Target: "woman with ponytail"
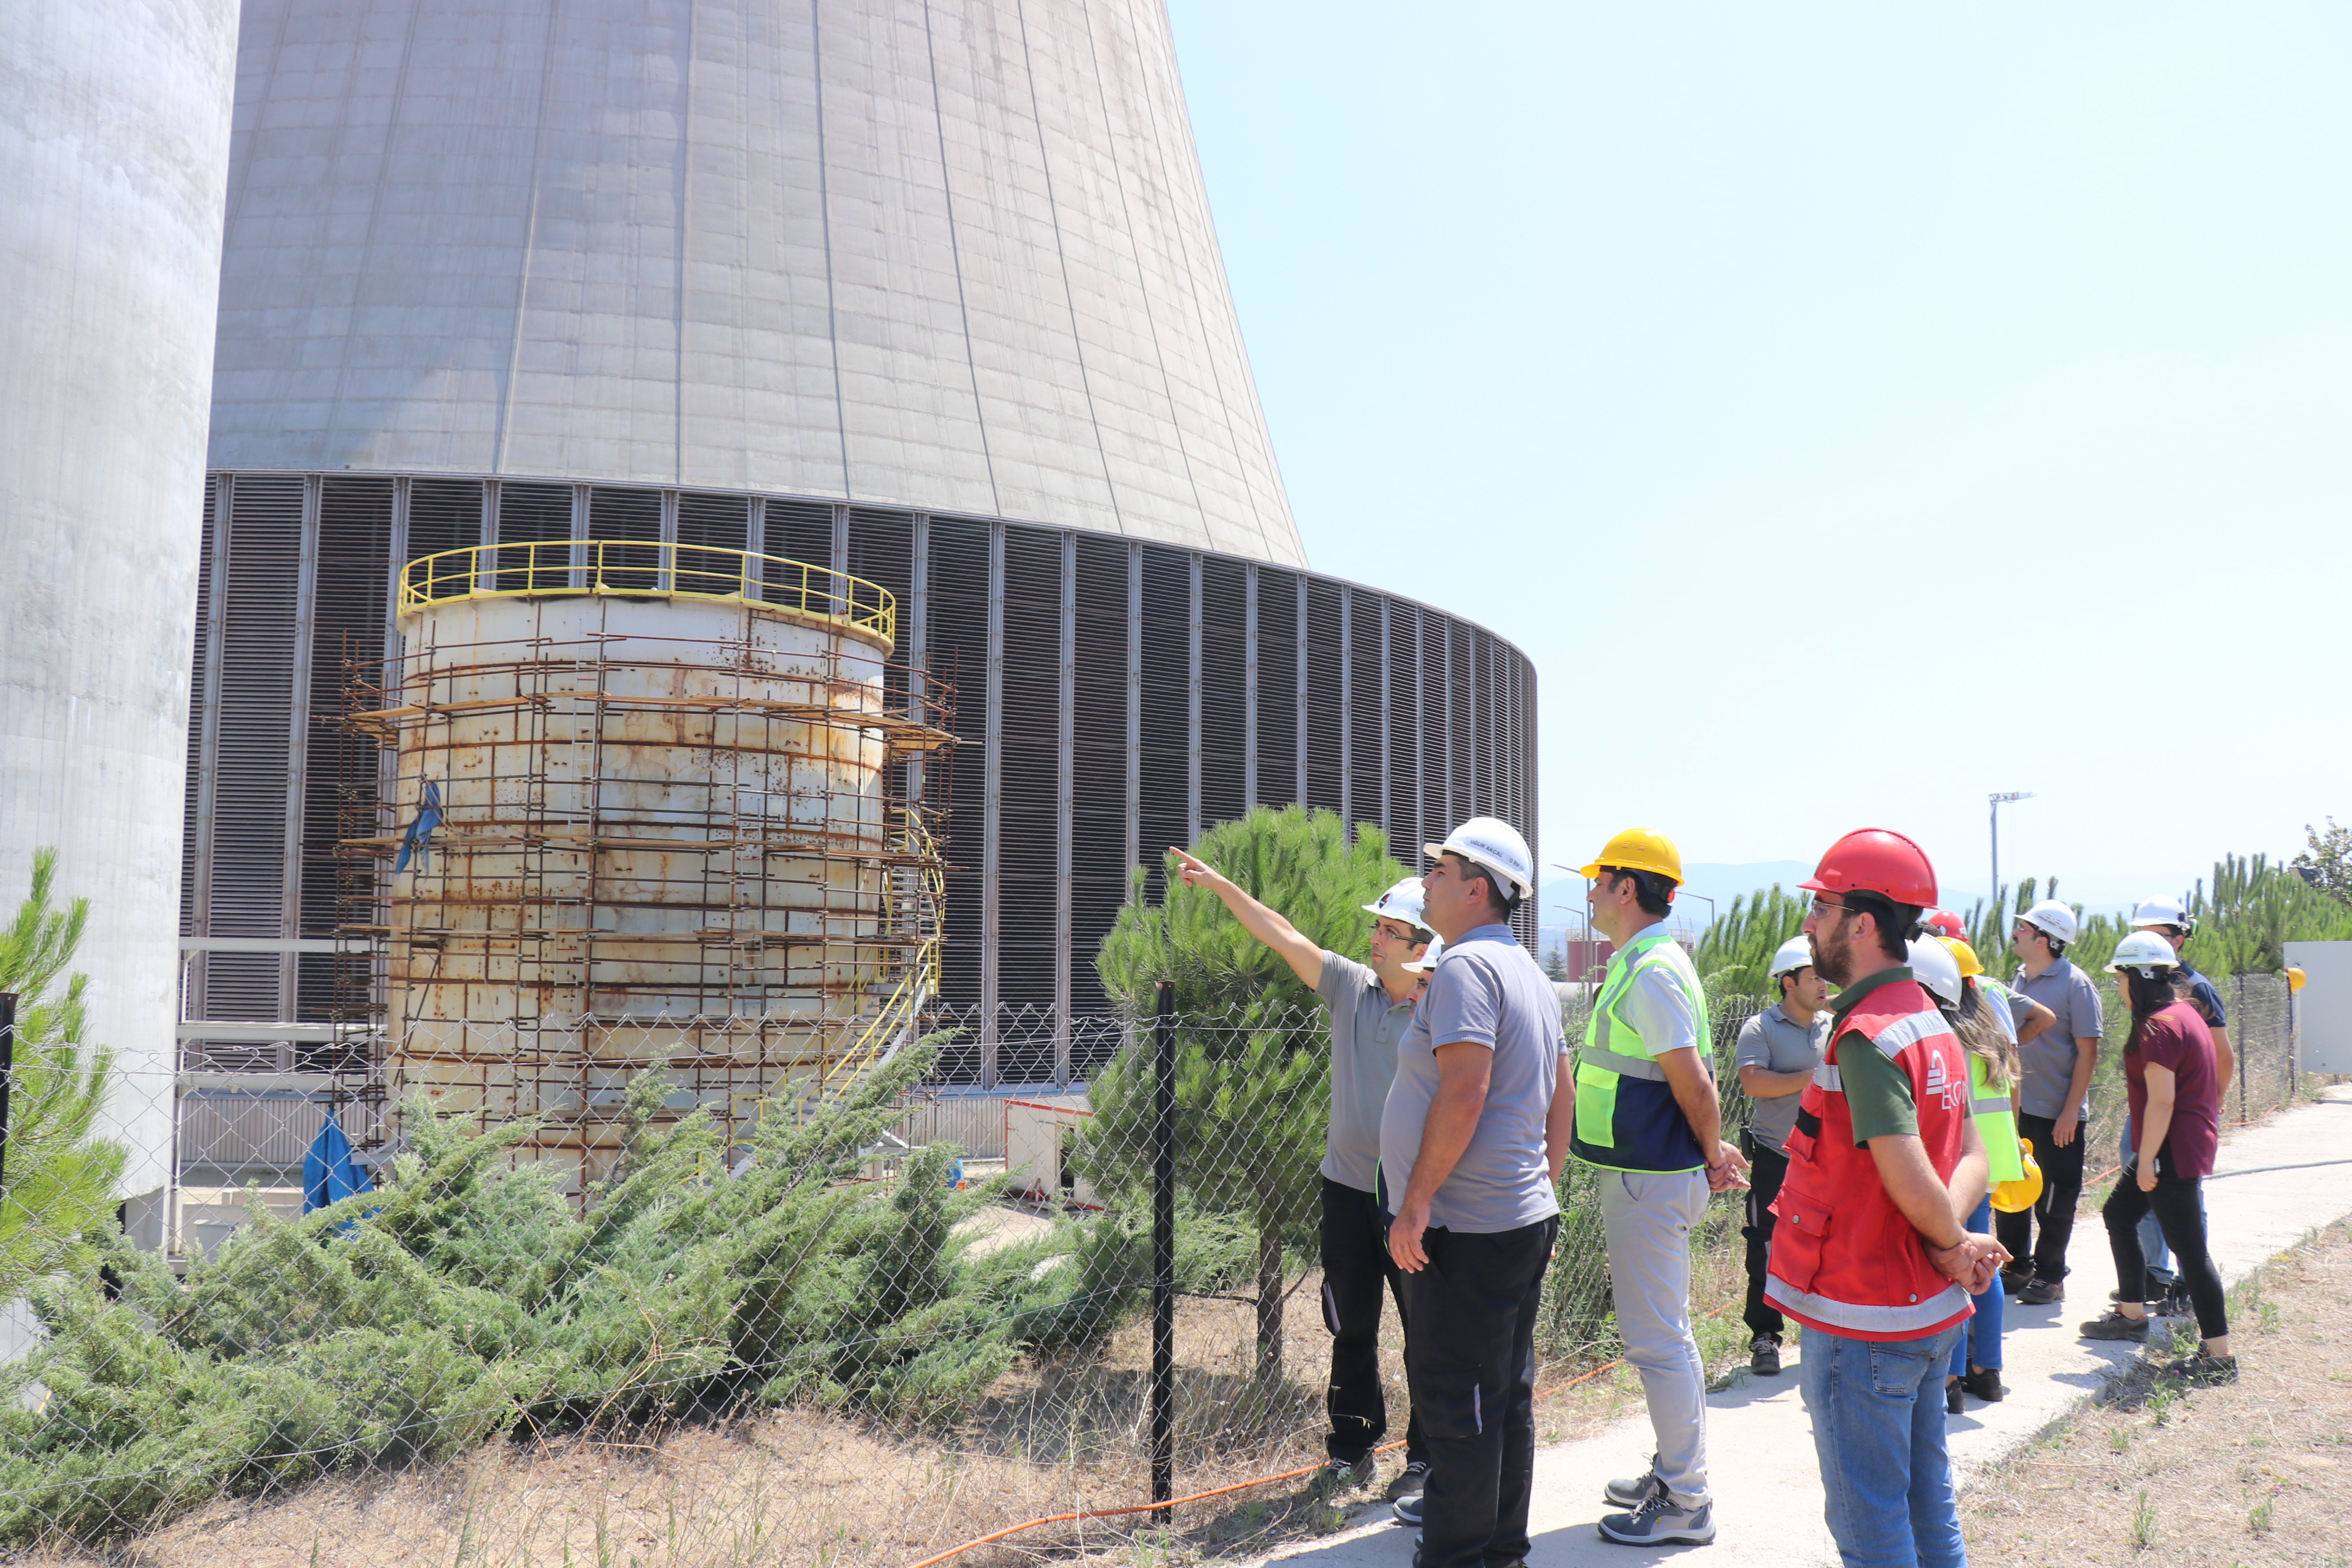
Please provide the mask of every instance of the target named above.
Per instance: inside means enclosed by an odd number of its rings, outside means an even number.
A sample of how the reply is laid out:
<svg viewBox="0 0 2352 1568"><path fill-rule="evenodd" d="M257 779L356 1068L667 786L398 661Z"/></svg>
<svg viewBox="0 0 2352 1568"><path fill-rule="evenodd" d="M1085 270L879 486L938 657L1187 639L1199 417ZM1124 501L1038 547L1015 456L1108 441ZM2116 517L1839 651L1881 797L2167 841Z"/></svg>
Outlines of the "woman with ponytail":
<svg viewBox="0 0 2352 1568"><path fill-rule="evenodd" d="M2235 1381L2239 1371L2230 1345L2224 1291L2207 1248L2200 1189L2202 1178L2211 1173L2218 1146L2220 1083L2212 1038L2201 1014L2174 993L2171 977L2180 963L2170 944L2153 931L2135 931L2119 942L2107 969L2117 975L2133 1018L2124 1057L2131 1121L2137 1141L2103 1211L2123 1299L2106 1316L2081 1326L2084 1338L2145 1342L2148 1332L2147 1269L2137 1227L2143 1215L2154 1212L2194 1306L2202 1343L2196 1353L2169 1363L2165 1372L2188 1382L2210 1384Z"/></svg>

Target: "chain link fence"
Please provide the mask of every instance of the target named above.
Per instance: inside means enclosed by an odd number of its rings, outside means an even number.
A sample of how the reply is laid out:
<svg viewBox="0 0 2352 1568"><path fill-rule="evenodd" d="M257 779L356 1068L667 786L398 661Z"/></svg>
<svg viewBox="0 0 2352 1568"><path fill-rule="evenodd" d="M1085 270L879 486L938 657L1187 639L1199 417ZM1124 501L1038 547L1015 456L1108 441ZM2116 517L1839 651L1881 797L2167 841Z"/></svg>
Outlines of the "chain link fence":
<svg viewBox="0 0 2352 1568"><path fill-rule="evenodd" d="M1103 1056L1090 1085L979 1093L934 1042L903 1050L838 1099L752 1113L680 1105L673 1074L642 1076L612 1109L618 1163L583 1184L575 1168L529 1156L529 1125L480 1126L276 1079L242 1092L212 1078L184 1093L168 1257L131 1248L107 1215L55 1199L74 1146L55 1112L86 1084L86 1065L19 1062L0 1240L13 1352L0 1375L0 1548L15 1562L159 1564L919 1564L1013 1526L1032 1528L959 1558L978 1564L1179 1534L1202 1551L1234 1552L1334 1522L1329 1505L1295 1475L1321 1461L1328 1352L1315 1236L1326 1085L1320 1011L1152 1022L1085 1036ZM1556 1389L1610 1363L1618 1350L1591 1173L1571 1163L1541 1313L1539 1388ZM2275 975L2224 984L2240 1063L2236 1114L2255 1120L2298 1094L2286 986ZM1714 1366L1742 1356L1740 1200L1725 1195L1694 1237L1694 1309ZM360 1194L304 1213L326 1177L319 1137L331 1111L361 1149ZM2088 1134L2111 1150L2119 1130L2123 1012L2113 999ZM1756 1003L1732 998L1712 1018L1728 1136L1746 1121L1730 1053ZM1391 1434L1402 1435L1408 1403L1392 1311L1381 1353ZM1587 991L1562 988L1568 1037L1581 1038Z"/></svg>

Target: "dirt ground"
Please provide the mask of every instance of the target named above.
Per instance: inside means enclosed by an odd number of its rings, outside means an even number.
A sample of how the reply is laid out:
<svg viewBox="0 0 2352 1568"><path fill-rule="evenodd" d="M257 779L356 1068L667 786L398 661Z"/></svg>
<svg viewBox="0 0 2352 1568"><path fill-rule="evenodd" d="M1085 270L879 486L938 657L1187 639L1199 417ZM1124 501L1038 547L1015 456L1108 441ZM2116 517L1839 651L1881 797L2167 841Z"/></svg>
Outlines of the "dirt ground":
<svg viewBox="0 0 2352 1568"><path fill-rule="evenodd" d="M2352 1564L2352 1223L2338 1223L2252 1277L2233 1294L2231 1328L2242 1374L2236 1385L2176 1392L2139 1371L2112 1385L2105 1399L1968 1489L1961 1509L1972 1563L2059 1568L2158 1563L2193 1568L2325 1568Z"/></svg>

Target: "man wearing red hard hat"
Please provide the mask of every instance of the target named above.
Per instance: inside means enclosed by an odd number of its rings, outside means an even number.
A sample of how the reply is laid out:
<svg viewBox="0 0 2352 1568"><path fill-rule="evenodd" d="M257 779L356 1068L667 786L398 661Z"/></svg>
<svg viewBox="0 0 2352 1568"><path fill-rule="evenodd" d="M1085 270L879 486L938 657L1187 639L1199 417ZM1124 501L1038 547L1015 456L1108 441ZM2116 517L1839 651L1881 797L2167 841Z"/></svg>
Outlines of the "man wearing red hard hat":
<svg viewBox="0 0 2352 1568"><path fill-rule="evenodd" d="M1968 1056L1946 1019L1908 967L1906 946L1937 900L1936 875L1925 852L1901 833L1869 827L1839 838L1801 887L1816 895L1803 924L1820 974L1843 988L1832 1014L1829 1045L1786 1143L1790 1165L1778 1202L1766 1297L1804 1329L1799 1368L1824 1482L1826 1521L1846 1561L1963 1568L1966 1561L1946 1446L1942 1372L1971 1310L1970 1292L1986 1288L2006 1254L1992 1237L1969 1233L1965 1222L1987 1189L1988 1160L1971 1113Z"/></svg>

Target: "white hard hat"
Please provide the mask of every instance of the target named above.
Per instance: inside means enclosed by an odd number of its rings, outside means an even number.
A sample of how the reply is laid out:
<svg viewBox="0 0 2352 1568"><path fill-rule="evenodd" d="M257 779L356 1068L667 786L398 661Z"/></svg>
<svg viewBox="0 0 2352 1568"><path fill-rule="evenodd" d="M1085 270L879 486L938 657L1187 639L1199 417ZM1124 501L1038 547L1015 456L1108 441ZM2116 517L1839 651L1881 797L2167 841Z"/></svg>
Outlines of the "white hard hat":
<svg viewBox="0 0 2352 1568"><path fill-rule="evenodd" d="M1769 977L1774 979L1804 967L1811 966L1815 963L1810 941L1801 934L1784 942L1776 952L1772 961Z"/></svg>
<svg viewBox="0 0 2352 1568"><path fill-rule="evenodd" d="M1448 852L1457 854L1511 883L1517 897L1526 898L1534 891L1532 856L1523 837L1507 824L1493 816L1472 817L1454 829L1442 845L1424 843L1423 851L1434 860Z"/></svg>
<svg viewBox="0 0 2352 1568"><path fill-rule="evenodd" d="M2131 923L2135 929L2161 925L2178 927L2185 931L2194 930L2194 922L2179 900L2163 895L2154 895L2141 900L2135 911Z"/></svg>
<svg viewBox="0 0 2352 1568"><path fill-rule="evenodd" d="M2076 940L2079 929L2076 916L2071 907L2056 900L2043 900L2033 905L2019 918L2023 921L2039 929L2051 938L2062 942L2070 943Z"/></svg>
<svg viewBox="0 0 2352 1568"><path fill-rule="evenodd" d="M1407 971L1424 973L1433 973L1446 948L1443 938L1432 938L1421 958L1404 962L1400 967Z"/></svg>
<svg viewBox="0 0 2352 1568"><path fill-rule="evenodd" d="M2126 968L2137 970L2144 978L2151 978L2158 970L2177 968L2179 961L2171 945L2165 938L2150 931L2136 930L2126 934L2118 942L2106 970L2111 973Z"/></svg>
<svg viewBox="0 0 2352 1568"><path fill-rule="evenodd" d="M1360 907L1376 917L1399 921L1424 932L1430 930L1423 920L1424 890L1422 879L1417 875L1400 879L1384 891L1374 902Z"/></svg>
<svg viewBox="0 0 2352 1568"><path fill-rule="evenodd" d="M1960 1004L1963 982L1958 961L1938 938L1927 937L1908 942L1908 964L1916 979L1946 1005L1957 1006Z"/></svg>

